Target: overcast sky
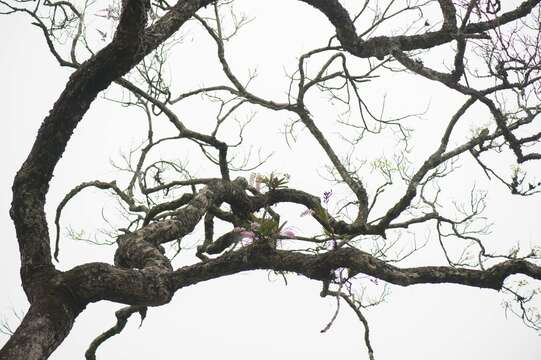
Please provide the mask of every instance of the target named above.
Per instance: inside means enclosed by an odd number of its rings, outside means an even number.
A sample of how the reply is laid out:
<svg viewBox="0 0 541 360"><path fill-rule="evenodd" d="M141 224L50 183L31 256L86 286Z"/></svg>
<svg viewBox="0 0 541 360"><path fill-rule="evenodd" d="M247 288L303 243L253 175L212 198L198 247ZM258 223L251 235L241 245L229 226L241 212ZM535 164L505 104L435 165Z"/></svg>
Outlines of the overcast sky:
<svg viewBox="0 0 541 360"><path fill-rule="evenodd" d="M168 359L172 358L195 359L221 358L252 359L301 358L326 359L330 356L368 359L362 338L363 330L352 312L344 306L334 326L325 334L319 333L332 316L335 308L334 300L319 298L320 284L290 274L287 287L280 277L260 271L210 281L179 291L169 305L151 309L141 328L135 315L122 334L113 338L99 349L97 358ZM502 303L506 298L498 292L451 285L417 285L407 288L391 287L387 301L365 312L371 326L372 342L377 359L506 359L538 360L541 353L541 338L514 316L506 317ZM8 214L13 176L28 153L38 128L66 83L71 70L59 68L48 51L40 32L24 16L8 16L0 19L0 110L0 133L5 138L0 144L0 161L4 168L0 175L0 270L1 276L0 315L16 327L17 320L11 311L23 313L27 305L18 274L19 258L14 228ZM245 28L230 50L232 67L246 80L249 69L258 68L254 88L260 94L284 101L288 82L284 74L293 70L299 53L324 44L332 31L325 19L310 8L291 1L239 1L239 8L256 19ZM67 191L83 181L116 179L117 171L109 163L120 159L119 154L139 144L145 137L145 119L141 112L99 99L93 105L77 129L55 173L47 200L47 210L51 225L56 205ZM487 182L481 171L465 161L444 190L444 201L465 201L473 183L489 191L487 215L493 223L492 233L484 239L495 249L509 249L519 242L524 247L541 244L539 237L540 198L514 198L499 184ZM440 136L433 136L461 103L446 90L405 75L394 75L389 79L376 80L369 91L372 103L381 106L385 93L389 112L423 112L429 104L429 109L416 124L421 130L415 135L412 153L420 163ZM248 132L248 143L275 154L261 172L277 170L292 174L292 186L320 194L330 186L318 175L324 173L325 159L308 132L302 132L298 142L289 149L280 131L288 115L260 111ZM187 90L202 84L212 85L212 79L223 81L214 54L214 46L204 32L193 30L182 32L183 46L170 65L178 89ZM56 360L81 358L91 340L113 324L114 312L120 305L103 302L91 305L76 321L73 331L51 358ZM90 190L77 197L66 209L62 224L92 234L104 226L101 214L115 218L115 204L109 195ZM69 240L64 235L59 269L66 269L87 261L112 261L114 248ZM187 126L199 129L213 121L209 109L194 105L178 108ZM366 157L394 153L393 140L379 139L367 149L374 152ZM426 254L409 260L408 264L441 264L443 259L428 245ZM334 128L331 110L321 104L313 105L331 135ZM297 216L302 210L298 207L288 210L290 224L299 232L311 225ZM185 160L191 157L183 147L156 155ZM203 176L210 171L209 163L190 163L194 172ZM470 120L482 127L490 120L479 111ZM333 134L336 146L345 156L349 149ZM429 232L423 227L416 235L423 241ZM498 166L510 168L505 158ZM384 285L380 284L371 290L375 293ZM8 339L0 335L0 345Z"/></svg>

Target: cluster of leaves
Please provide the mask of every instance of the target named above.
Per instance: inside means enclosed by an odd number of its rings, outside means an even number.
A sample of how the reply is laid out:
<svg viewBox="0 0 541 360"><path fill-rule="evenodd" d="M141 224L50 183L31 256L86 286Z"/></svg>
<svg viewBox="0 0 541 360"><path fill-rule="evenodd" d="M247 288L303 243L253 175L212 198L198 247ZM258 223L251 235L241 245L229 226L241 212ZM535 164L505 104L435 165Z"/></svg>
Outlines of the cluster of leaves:
<svg viewBox="0 0 541 360"><path fill-rule="evenodd" d="M280 226L278 220L271 217L269 218L254 218L254 221L250 224L251 228L258 236L266 238L274 236L279 233L279 231L284 227L285 223Z"/></svg>
<svg viewBox="0 0 541 360"><path fill-rule="evenodd" d="M519 166L516 166L512 168L511 184L510 182L509 186L512 194L518 194L527 196L541 191L541 181L534 182L530 181L525 181L526 177L526 173L521 170Z"/></svg>
<svg viewBox="0 0 541 360"><path fill-rule="evenodd" d="M256 187L259 191L259 188L261 184L265 185L269 191L272 191L278 189L287 187L290 179L290 175L286 173L271 172L268 176L263 175L259 174L253 174L255 182Z"/></svg>

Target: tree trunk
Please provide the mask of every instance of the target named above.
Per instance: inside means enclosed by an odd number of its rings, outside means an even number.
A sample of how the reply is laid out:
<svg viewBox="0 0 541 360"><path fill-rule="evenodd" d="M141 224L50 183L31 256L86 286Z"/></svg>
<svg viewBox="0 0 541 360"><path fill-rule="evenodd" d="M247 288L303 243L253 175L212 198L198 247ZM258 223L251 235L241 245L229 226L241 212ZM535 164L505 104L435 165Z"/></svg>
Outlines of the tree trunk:
<svg viewBox="0 0 541 360"><path fill-rule="evenodd" d="M75 319L83 309L83 307L74 303L67 294L57 293L43 294L33 302L19 327L0 351L0 360L40 360L47 359L50 355L64 340L71 330Z"/></svg>

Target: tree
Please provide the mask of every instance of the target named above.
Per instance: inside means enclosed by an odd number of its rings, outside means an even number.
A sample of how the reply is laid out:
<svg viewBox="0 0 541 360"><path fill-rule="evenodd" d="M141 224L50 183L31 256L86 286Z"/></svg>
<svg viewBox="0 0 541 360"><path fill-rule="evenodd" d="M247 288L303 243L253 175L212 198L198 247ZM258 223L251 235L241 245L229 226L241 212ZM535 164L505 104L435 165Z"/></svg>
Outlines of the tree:
<svg viewBox="0 0 541 360"><path fill-rule="evenodd" d="M285 99L277 100L252 89L255 74L239 75L226 55L226 45L250 21L231 10L232 3L188 0L170 4L164 1L124 0L120 6L91 3L0 1L3 13L28 15L44 35L49 50L60 65L74 70L41 127L29 155L14 179L11 212L21 255L21 281L31 307L0 352L0 359L46 359L62 343L87 305L105 300L128 305L116 313L117 324L91 343L85 357L93 359L100 344L122 330L131 314L140 313L144 319L148 307L168 304L177 290L211 279L257 269L267 270L285 278L292 272L321 283L321 296L336 298L337 311L323 331L331 326L342 303L349 306L365 328L364 340L370 358L374 357L364 308L379 303L386 293L380 282L402 286L449 283L508 292L513 300L506 308L521 317L525 324L539 331L541 319L530 305L539 291L524 279L541 280L539 247L504 249L485 240L491 236L485 215L488 194L475 188L454 195L446 191L468 163L515 196L527 197L539 193L540 184L531 173L540 158L538 120L541 91L540 1L528 0L518 4L503 4L496 0L462 0L366 2L346 6L338 1L302 0L304 11L321 13L334 28L331 38L317 40L324 45L302 54L288 76ZM54 237L51 241L44 205L54 172L73 133L97 96L108 88L105 96L127 107L141 109L148 122L146 142L123 157L117 168L123 172L116 181L91 180L75 187L60 201L55 216ZM62 210L89 187L109 191L126 210L108 235L115 245L114 264L91 262L61 272L52 259L59 261ZM290 146L305 133L315 140L328 165L325 176L332 185L323 194L296 187L284 169L265 169L265 155L254 161L250 156L249 135L256 108L268 117L289 116L282 132ZM389 114L382 96L372 100L366 93L380 86L392 86L396 77L430 81L462 102L434 136L422 138L434 148L420 161L416 161L415 132L423 112ZM180 41L174 33L187 26L202 28L213 41L224 77L218 83L180 92L168 78L167 62L190 54L173 52ZM213 165L195 176L190 165L155 152L174 143L173 152L184 151L192 161ZM172 266L172 259L190 235L198 240L191 265ZM205 116L216 110L214 126L182 121L190 105ZM436 244L439 254L428 251L433 266L415 265L418 254ZM316 226L292 228L300 205L303 219L311 219ZM383 290L378 298L365 297L361 290L372 284ZM426 242L415 240L419 233L407 231L424 227L433 229ZM332 127L324 122L330 107L338 121ZM338 146L334 126L346 129L338 138L351 149ZM85 238L83 233L70 232L72 238ZM517 281L510 281L515 274L524 275Z"/></svg>

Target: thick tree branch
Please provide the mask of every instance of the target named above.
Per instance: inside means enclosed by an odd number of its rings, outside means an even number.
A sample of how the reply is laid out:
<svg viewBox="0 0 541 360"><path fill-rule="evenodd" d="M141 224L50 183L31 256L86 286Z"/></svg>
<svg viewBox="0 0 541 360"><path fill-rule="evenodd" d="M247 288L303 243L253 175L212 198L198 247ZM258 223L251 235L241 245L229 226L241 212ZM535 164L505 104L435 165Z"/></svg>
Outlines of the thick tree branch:
<svg viewBox="0 0 541 360"><path fill-rule="evenodd" d="M42 124L30 153L14 179L12 208L10 213L15 225L22 259L21 270L23 285L27 294L31 298L30 289L31 277L38 272L50 272L53 268L51 260L50 242L44 210L45 197L54 170L75 128L98 93L109 85L112 81L131 69L139 55L140 49L140 41L146 22L147 4L142 0L130 0L125 3L125 7L113 42L80 67L71 77L65 89Z"/></svg>
<svg viewBox="0 0 541 360"><path fill-rule="evenodd" d="M262 269L297 273L314 280L331 280L335 269L345 268L349 269L349 278L358 274L368 275L396 285L407 286L418 284L438 284L449 283L482 288L500 290L506 277L516 274L522 274L541 281L541 267L525 260L507 260L485 270L476 270L443 266L432 266L405 268L396 267L374 257L358 249L344 247L321 254L316 255L272 249L265 244L256 242L239 250L193 265L183 267L173 272L158 274L153 272L123 269L119 269L107 264L96 263L83 265L58 276L61 282L75 289L75 294L86 302L93 302L101 300L108 300L133 305L157 305L167 303L176 290L205 281L245 271Z"/></svg>

